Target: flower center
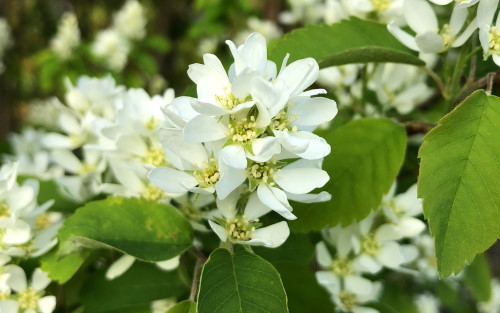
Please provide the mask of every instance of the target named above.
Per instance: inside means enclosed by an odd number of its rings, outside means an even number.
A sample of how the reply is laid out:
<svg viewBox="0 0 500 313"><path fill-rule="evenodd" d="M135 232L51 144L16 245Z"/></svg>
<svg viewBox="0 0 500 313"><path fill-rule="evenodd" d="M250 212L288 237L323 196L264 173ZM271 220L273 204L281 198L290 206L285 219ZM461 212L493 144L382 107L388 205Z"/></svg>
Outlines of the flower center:
<svg viewBox="0 0 500 313"><path fill-rule="evenodd" d="M375 239L373 235L369 235L364 237L361 243L362 251L367 254L371 256L375 255L379 252L380 248L380 243Z"/></svg>
<svg viewBox="0 0 500 313"><path fill-rule="evenodd" d="M30 287L22 291L18 294L18 299L19 307L24 310L36 310L38 305L38 301L40 298L40 294L36 292L33 288Z"/></svg>
<svg viewBox="0 0 500 313"><path fill-rule="evenodd" d="M165 194L163 190L152 184L148 184L146 188L144 190L141 195L141 199L142 198L147 200L158 201L164 198Z"/></svg>
<svg viewBox="0 0 500 313"><path fill-rule="evenodd" d="M159 119L155 117L151 117L145 124L145 127L146 129L151 131L157 128L158 128L159 124L160 124L160 120Z"/></svg>
<svg viewBox="0 0 500 313"><path fill-rule="evenodd" d="M500 53L500 30L499 30L494 26L492 26L489 31L489 49L491 52L489 53L493 53L498 54Z"/></svg>
<svg viewBox="0 0 500 313"><path fill-rule="evenodd" d="M217 183L220 178L220 173L219 173L217 164L215 160L216 159L211 158L208 164L204 162L206 166L202 169L193 171L193 176L195 177L199 184L199 188L204 188L211 187Z"/></svg>
<svg viewBox="0 0 500 313"><path fill-rule="evenodd" d="M347 308L345 309L351 310L355 308L356 306L356 296L352 293L345 291L341 291L339 295L340 302Z"/></svg>
<svg viewBox="0 0 500 313"><path fill-rule="evenodd" d="M352 273L352 263L349 259L343 258L337 258L332 262L332 266L331 267L333 272L338 275L341 276L346 276Z"/></svg>
<svg viewBox="0 0 500 313"><path fill-rule="evenodd" d="M404 212L404 207L400 205L397 205L395 199L390 199L386 204L386 206L390 208L394 213L399 214L403 212Z"/></svg>
<svg viewBox="0 0 500 313"><path fill-rule="evenodd" d="M216 103L220 105L222 107L228 110L232 110L233 109L238 105L245 102L241 100L234 96L234 95L230 90L231 85L228 87L224 87L224 93L221 95L216 95L215 97Z"/></svg>
<svg viewBox="0 0 500 313"><path fill-rule="evenodd" d="M297 120L298 117L294 114L289 114L284 110L282 110L274 117L271 123L271 128L275 130L284 131L294 132L298 131L296 126L291 126L291 122L292 123Z"/></svg>
<svg viewBox="0 0 500 313"><path fill-rule="evenodd" d="M371 0L372 8L373 6L373 11L380 12L378 13L383 12L389 9L390 5L390 0Z"/></svg>
<svg viewBox="0 0 500 313"><path fill-rule="evenodd" d="M11 216L11 212L8 206L4 203L3 203L1 204L0 205L0 219L5 218L9 218Z"/></svg>
<svg viewBox="0 0 500 313"><path fill-rule="evenodd" d="M440 32L439 33L440 35L443 39L445 46L449 46L452 42L454 38L452 29L450 29L448 24L444 24Z"/></svg>
<svg viewBox="0 0 500 313"><path fill-rule="evenodd" d="M244 118L233 122L228 125L228 130L226 134L234 143L241 144L245 144L253 140L258 136L260 132L256 128L255 116L250 116L250 118Z"/></svg>
<svg viewBox="0 0 500 313"><path fill-rule="evenodd" d="M84 176L89 174L95 171L96 170L96 166L93 164L87 163L83 163L78 174L81 176Z"/></svg>
<svg viewBox="0 0 500 313"><path fill-rule="evenodd" d="M167 165L167 161L163 149L158 147L150 147L146 153L143 158L143 162L147 164L150 164L156 167L159 167Z"/></svg>
<svg viewBox="0 0 500 313"><path fill-rule="evenodd" d="M250 223L244 215L242 216L236 217L232 219L226 219L226 229L228 233L228 237L230 241L234 242L235 241L247 241L251 239L254 232L256 228L256 224L259 220L250 221Z"/></svg>
<svg viewBox="0 0 500 313"><path fill-rule="evenodd" d="M275 186L274 178L278 170L277 167L277 161L271 160L267 162L259 162L249 161L249 165L247 169L251 187L252 186L257 186L261 182L262 182L271 186ZM249 189L253 192L252 188Z"/></svg>
<svg viewBox="0 0 500 313"><path fill-rule="evenodd" d="M46 229L51 223L49 214L45 212L43 212L36 217L35 222L35 229L40 230Z"/></svg>

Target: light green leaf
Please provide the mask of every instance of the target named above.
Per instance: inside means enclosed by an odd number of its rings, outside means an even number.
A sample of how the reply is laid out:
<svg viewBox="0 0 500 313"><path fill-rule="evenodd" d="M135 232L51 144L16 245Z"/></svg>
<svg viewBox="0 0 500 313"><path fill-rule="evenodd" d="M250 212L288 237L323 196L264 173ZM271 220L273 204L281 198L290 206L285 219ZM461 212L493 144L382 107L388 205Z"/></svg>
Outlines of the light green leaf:
<svg viewBox="0 0 500 313"><path fill-rule="evenodd" d="M142 199L130 198L111 197L104 200L89 202L83 207L77 210L75 214L66 220L59 232L59 239L61 243L59 255L69 253L81 247L111 247L140 259L154 262L169 259L182 253L191 246L193 238L193 231L188 221L172 206Z"/></svg>
<svg viewBox="0 0 500 313"><path fill-rule="evenodd" d="M438 270L442 277L459 272L466 263L471 263L475 255L484 251L500 237L500 141L500 98L486 95L485 91L476 91L451 112L440 120L439 125L427 134L419 151L421 163L418 185L419 197L423 198L424 215L428 222L435 241Z"/></svg>
<svg viewBox="0 0 500 313"><path fill-rule="evenodd" d="M325 289L318 284L314 273L309 266L287 262L278 262L276 267L280 274L289 300L289 307L290 313L334 313L334 308L329 295Z"/></svg>
<svg viewBox="0 0 500 313"><path fill-rule="evenodd" d="M308 57L312 57L317 60L321 68L352 63L382 62L403 63L417 65L424 65L423 61L418 58L413 52L404 46L390 34L385 25L355 18L330 25L310 25L293 31L274 43L270 45L269 51L270 59L280 65L286 53L290 53L290 62L296 60Z"/></svg>
<svg viewBox="0 0 500 313"><path fill-rule="evenodd" d="M473 263L469 266L465 268L463 277L464 281L477 301L485 302L489 300L491 296L491 282L492 278L491 274L490 265L487 258L484 253L476 256Z"/></svg>
<svg viewBox="0 0 500 313"><path fill-rule="evenodd" d="M332 132L319 134L328 141L332 148L331 154L324 159L323 168L330 174L330 180L323 189L331 193L333 199L325 203L305 204L293 203L294 212L299 218L295 221L289 222L292 230L302 232L321 229L326 226L332 226L339 224L346 225L365 217L380 204L383 195L387 193L394 181L403 162L406 148L406 135L404 127L387 119L366 118L353 121L339 127Z"/></svg>
<svg viewBox="0 0 500 313"><path fill-rule="evenodd" d="M179 303L172 308L167 312L165 313L196 313L196 303L187 300Z"/></svg>
<svg viewBox="0 0 500 313"><path fill-rule="evenodd" d="M86 259L89 255L89 251L83 251L78 253L70 254L61 258L57 258L57 249L53 249L48 253L43 256L40 261L41 265L41 269L48 274L51 279L58 282L59 284L63 284L69 280L75 274Z"/></svg>
<svg viewBox="0 0 500 313"><path fill-rule="evenodd" d="M181 296L187 292L187 287L183 284L177 271L164 271L159 269L156 265L142 262L135 262L131 268L121 276L113 280L107 280L104 276L104 271L99 271L88 280L81 293L81 301L87 312L119 312L128 308L148 303L155 300Z"/></svg>
<svg viewBox="0 0 500 313"><path fill-rule="evenodd" d="M210 256L202 271L197 307L197 313L216 313L220 312L243 313L259 313L264 312L283 313L288 312L286 294L278 272L271 264L260 257L240 248L233 255L227 249L216 249Z"/></svg>

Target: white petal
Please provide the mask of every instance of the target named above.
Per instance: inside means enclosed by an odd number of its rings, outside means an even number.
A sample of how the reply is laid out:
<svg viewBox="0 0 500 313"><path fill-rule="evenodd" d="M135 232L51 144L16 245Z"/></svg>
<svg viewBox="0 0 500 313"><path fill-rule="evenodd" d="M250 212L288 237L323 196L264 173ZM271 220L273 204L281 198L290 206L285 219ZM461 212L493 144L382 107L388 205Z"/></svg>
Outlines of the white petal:
<svg viewBox="0 0 500 313"><path fill-rule="evenodd" d="M332 120L336 115L338 111L336 103L334 100L329 99L321 97L312 98L308 98L298 97L295 101L291 101L291 106L289 107L288 114L293 114L297 116L297 120L292 123L296 125L311 126L316 126Z"/></svg>
<svg viewBox="0 0 500 313"><path fill-rule="evenodd" d="M423 231L426 229L426 224L422 221L416 218L408 216L406 216L401 218L398 224L399 227L403 236L408 238L417 236L418 235Z"/></svg>
<svg viewBox="0 0 500 313"><path fill-rule="evenodd" d="M208 220L209 224L212 229L223 243L227 241L227 232L225 228L214 222L210 220Z"/></svg>
<svg viewBox="0 0 500 313"><path fill-rule="evenodd" d="M493 53L492 58L494 62L497 66L500 66L500 55L496 54L494 54Z"/></svg>
<svg viewBox="0 0 500 313"><path fill-rule="evenodd" d="M246 154L244 148L239 145L234 144L225 147L219 152L219 156L222 161L227 165L234 168L239 169L245 169L247 166L247 161Z"/></svg>
<svg viewBox="0 0 500 313"><path fill-rule="evenodd" d="M432 53L442 51L445 47L444 40L439 34L431 30L426 32L418 34L415 38L416 43L419 48L419 51L426 53Z"/></svg>
<svg viewBox="0 0 500 313"><path fill-rule="evenodd" d="M197 180L193 176L181 171L176 170L171 168L163 167L153 169L148 175L148 178L157 186L161 189L168 192L173 193L182 193L187 191L198 185Z"/></svg>
<svg viewBox="0 0 500 313"><path fill-rule="evenodd" d="M0 312L5 313L18 313L19 311L19 303L15 300L8 299L6 300L0 301Z"/></svg>
<svg viewBox="0 0 500 313"><path fill-rule="evenodd" d="M413 261L416 260L419 255L419 251L417 247L413 245L407 244L409 245L401 245L400 248L404 258L403 263L408 263Z"/></svg>
<svg viewBox="0 0 500 313"><path fill-rule="evenodd" d="M124 273L132 266L136 259L135 257L128 255L123 255L110 266L106 272L105 276L107 280L112 280L120 276Z"/></svg>
<svg viewBox="0 0 500 313"><path fill-rule="evenodd" d="M415 41L415 38L398 27L396 26L394 22L392 22L387 25L388 31L395 37L403 44L409 48L416 51L420 51Z"/></svg>
<svg viewBox="0 0 500 313"><path fill-rule="evenodd" d="M35 193L34 188L28 185L24 185L12 190L7 194L7 198L4 200L7 202L7 206L13 211L13 213L17 215L22 214L21 210L25 208L34 201L35 197Z"/></svg>
<svg viewBox="0 0 500 313"><path fill-rule="evenodd" d="M318 79L319 71L319 67L315 59L309 58L304 58L296 61L290 64L283 69L282 69L277 78L277 80L285 86L289 92L291 96L302 92Z"/></svg>
<svg viewBox="0 0 500 313"><path fill-rule="evenodd" d="M490 25L482 25L480 28L479 33L479 37L481 45L481 46L483 49L484 54L488 53L489 49L489 35Z"/></svg>
<svg viewBox="0 0 500 313"><path fill-rule="evenodd" d="M326 288L331 294L337 294L339 293L341 289L341 285L339 277L338 277L332 273L334 272L326 271L320 271L316 272L316 278L319 284L320 284Z"/></svg>
<svg viewBox="0 0 500 313"><path fill-rule="evenodd" d="M295 140L300 141L307 141L308 143L307 147L304 151L294 153L298 156L304 159L310 160L314 160L321 159L330 154L331 148L327 141L323 138L310 132L304 131L300 131L290 134Z"/></svg>
<svg viewBox="0 0 500 313"><path fill-rule="evenodd" d="M292 209L287 200L286 195L284 192L276 188L268 186L262 183L257 187L257 194L259 198L262 202L273 210L287 219L292 220L296 219L297 217L291 213Z"/></svg>
<svg viewBox="0 0 500 313"><path fill-rule="evenodd" d="M47 133L42 140L43 145L50 148L57 149L71 149L75 147L74 143L70 140L70 138L61 134L55 133Z"/></svg>
<svg viewBox="0 0 500 313"><path fill-rule="evenodd" d="M298 194L303 194L308 193L316 188L324 186L329 180L329 176L326 171L320 169L312 168L288 168L286 167L277 173L275 178L275 182L286 191L291 193Z"/></svg>
<svg viewBox="0 0 500 313"><path fill-rule="evenodd" d="M344 288L348 291L358 295L370 294L372 290L373 286L372 287L372 282L365 278L358 276L351 275L353 276L347 276L344 280L345 284Z"/></svg>
<svg viewBox="0 0 500 313"><path fill-rule="evenodd" d="M274 134L278 139L283 147L287 150L295 154L301 153L305 152L308 147L309 141L300 137L295 135L295 133L291 133L287 131L283 131L273 130Z"/></svg>
<svg viewBox="0 0 500 313"><path fill-rule="evenodd" d="M246 169L237 169L227 166L222 162L219 165L219 172L221 176L219 180L215 185L215 189L217 193L217 198L222 199L226 198L231 192L237 188L246 180L247 176Z"/></svg>
<svg viewBox="0 0 500 313"><path fill-rule="evenodd" d="M264 246L271 248L275 248L279 246L285 242L289 235L290 231L287 222L282 221L275 224L255 230L252 235L252 239L248 243L253 245L257 243Z"/></svg>
<svg viewBox="0 0 500 313"><path fill-rule="evenodd" d="M454 0L429 0L429 1L438 5L446 5L452 2Z"/></svg>
<svg viewBox="0 0 500 313"><path fill-rule="evenodd" d="M403 235L401 232L400 228L395 225L387 223L378 227L375 233L375 239L380 242L385 241L402 239Z"/></svg>
<svg viewBox="0 0 500 313"><path fill-rule="evenodd" d="M331 194L325 191L323 191L318 194L309 194L311 193L305 194L293 194L287 193L287 197L290 201L291 200L304 203L308 203L325 202L331 200Z"/></svg>
<svg viewBox="0 0 500 313"><path fill-rule="evenodd" d="M241 55L247 66L254 71L264 74L266 70L267 64L267 50L266 39L261 34L257 33L251 33L245 41L244 46L241 52Z"/></svg>
<svg viewBox="0 0 500 313"><path fill-rule="evenodd" d="M160 268L167 271L170 271L175 269L178 268L178 267L180 263L180 256L177 256L175 257L164 261L156 262L156 265Z"/></svg>
<svg viewBox="0 0 500 313"><path fill-rule="evenodd" d="M31 237L31 228L29 224L22 220L17 220L14 224L9 226L10 227L5 228L5 232L2 239L3 243L10 245L14 245L23 244L29 241Z"/></svg>
<svg viewBox="0 0 500 313"><path fill-rule="evenodd" d="M258 197L257 193L253 192L249 197L248 201L245 207L244 214L247 218L249 221L259 218L264 215L271 211L271 209L267 206L262 203Z"/></svg>
<svg viewBox="0 0 500 313"><path fill-rule="evenodd" d="M184 129L184 137L186 141L191 142L204 142L215 141L226 137L227 127L220 123L217 118L212 117L204 115L199 115L187 123Z"/></svg>
<svg viewBox="0 0 500 313"><path fill-rule="evenodd" d="M470 22L470 23L464 31L456 38L451 46L454 47L459 47L461 46L467 41L477 28L477 24L475 20L474 20Z"/></svg>
<svg viewBox="0 0 500 313"><path fill-rule="evenodd" d="M203 102L196 100L198 99L194 99L190 102L194 110L199 113L204 115L213 116L219 116L224 115L229 113L226 109L211 103Z"/></svg>
<svg viewBox="0 0 500 313"><path fill-rule="evenodd" d="M385 242L382 246L376 258L385 266L392 268L396 268L400 266L404 259L399 244L395 242Z"/></svg>
<svg viewBox="0 0 500 313"><path fill-rule="evenodd" d="M47 296L40 298L38 301L38 308L40 309L41 313L51 313L54 311L56 304L56 297L54 296Z"/></svg>
<svg viewBox="0 0 500 313"><path fill-rule="evenodd" d="M378 262L372 258L363 254L358 257L355 261L355 265L358 269L359 270L374 274L380 271L382 267L379 262Z"/></svg>
<svg viewBox="0 0 500 313"><path fill-rule="evenodd" d="M494 15L496 11L498 4L499 0L481 0L479 3L477 11L477 23L478 27L480 27L486 24L491 25L493 21Z"/></svg>
<svg viewBox="0 0 500 313"><path fill-rule="evenodd" d="M240 199L241 195L241 188L238 188L232 192L226 197L223 199L216 199L216 201L217 207L220 212L224 218L234 218L236 214L236 207L237 203Z"/></svg>
<svg viewBox="0 0 500 313"><path fill-rule="evenodd" d="M255 139L252 144L252 150L255 155L247 155L248 158L257 162L266 162L270 160L272 156L281 153L281 147L276 137L271 136L267 136L267 137Z"/></svg>
<svg viewBox="0 0 500 313"><path fill-rule="evenodd" d="M329 252L325 242L321 241L316 245L316 253L318 262L323 268L327 269L331 266L333 261L332 257Z"/></svg>
<svg viewBox="0 0 500 313"><path fill-rule="evenodd" d="M35 291L39 291L43 290L49 285L51 281L46 272L43 272L40 268L36 268L32 276L31 286Z"/></svg>
<svg viewBox="0 0 500 313"><path fill-rule="evenodd" d="M4 267L5 273L11 274L10 275L8 279L8 284L10 288L17 292L21 292L27 288L27 282L26 275L23 269L20 267L16 265L8 265Z"/></svg>
<svg viewBox="0 0 500 313"><path fill-rule="evenodd" d="M450 28L452 34L454 35L458 33L462 28L467 18L468 12L467 8L463 7L455 6L453 9L449 24L449 30ZM474 22L470 22L475 26L473 27L477 28L476 23L476 21L472 21Z"/></svg>
<svg viewBox="0 0 500 313"><path fill-rule="evenodd" d="M82 163L81 162L71 151L67 150L54 150L52 153L52 157L54 161L55 162L64 168L68 171L72 173L78 173L82 167Z"/></svg>
<svg viewBox="0 0 500 313"><path fill-rule="evenodd" d="M408 24L416 33L420 33L432 30L438 29L438 23L436 15L432 8L428 2L423 0L405 0L403 10L404 15L406 20Z"/></svg>

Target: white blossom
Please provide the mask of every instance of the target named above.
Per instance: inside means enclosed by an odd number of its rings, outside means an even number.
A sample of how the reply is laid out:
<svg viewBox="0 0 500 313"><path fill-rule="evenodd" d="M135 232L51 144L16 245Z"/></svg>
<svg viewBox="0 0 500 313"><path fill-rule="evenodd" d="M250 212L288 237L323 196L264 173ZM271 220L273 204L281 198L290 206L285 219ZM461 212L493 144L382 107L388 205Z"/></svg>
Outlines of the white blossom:
<svg viewBox="0 0 500 313"><path fill-rule="evenodd" d="M141 39L145 36L146 32L146 26L147 22L143 6L139 2L135 0L128 0L125 4L118 12L114 14L113 19L113 27L122 35L126 38L132 40L137 40Z"/></svg>
<svg viewBox="0 0 500 313"><path fill-rule="evenodd" d="M62 16L58 26L58 30L56 36L51 40L50 45L51 49L62 59L68 59L71 55L74 48L80 44L80 31L78 27L77 19L75 13L67 12Z"/></svg>
<svg viewBox="0 0 500 313"><path fill-rule="evenodd" d="M102 59L103 63L112 70L119 71L124 68L128 60L128 55L131 49L130 43L121 33L114 29L110 28L102 31L98 33L96 38L91 47L93 54Z"/></svg>

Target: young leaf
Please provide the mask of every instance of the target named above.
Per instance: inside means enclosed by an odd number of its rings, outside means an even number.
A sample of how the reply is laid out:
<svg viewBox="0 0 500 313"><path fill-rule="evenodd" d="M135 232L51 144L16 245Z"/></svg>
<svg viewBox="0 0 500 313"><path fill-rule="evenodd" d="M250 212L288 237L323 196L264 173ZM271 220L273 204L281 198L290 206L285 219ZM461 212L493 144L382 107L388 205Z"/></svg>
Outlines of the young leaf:
<svg viewBox="0 0 500 313"><path fill-rule="evenodd" d="M69 280L73 276L83 263L88 256L90 251L84 251L77 253L70 254L61 258L58 258L56 249L54 249L43 256L40 261L41 265L41 269L48 274L51 279L58 282L59 284L63 284Z"/></svg>
<svg viewBox="0 0 500 313"><path fill-rule="evenodd" d="M491 298L491 280L492 280L490 268L487 258L484 254L481 254L476 256L473 263L469 266L465 268L463 277L464 281L477 301L486 302Z"/></svg>
<svg viewBox="0 0 500 313"><path fill-rule="evenodd" d="M484 251L493 244L500 235L500 166L500 98L493 96L487 96L484 91L476 91L450 113L440 120L439 125L427 134L419 151L421 163L418 185L419 196L423 198L424 215L428 222L435 241L438 270L442 277L459 272L466 263L471 263L475 255Z"/></svg>
<svg viewBox="0 0 500 313"><path fill-rule="evenodd" d="M107 280L104 276L104 271L99 271L90 278L85 285L81 293L81 301L87 312L106 312L114 310L120 312L128 307L148 303L155 300L173 297L177 297L187 292L187 287L183 284L177 271L164 271L160 269L155 265L142 262L135 262L131 268L121 276L113 280Z"/></svg>
<svg viewBox="0 0 500 313"><path fill-rule="evenodd" d="M324 159L323 167L330 175L330 180L323 189L331 193L332 198L329 202L312 204L293 204L294 214L298 216L297 220L290 223L293 231L305 232L339 224L346 225L365 217L380 204L383 195L387 193L394 181L403 162L406 148L406 136L404 128L400 125L387 119L368 118L356 120L339 127L332 132L324 136L332 148L331 154Z"/></svg>
<svg viewBox="0 0 500 313"><path fill-rule="evenodd" d="M382 62L403 63L417 65L425 65L422 61L390 34L385 25L355 18L330 25L310 25L293 31L271 45L269 49L269 58L280 65L287 52L291 54L289 62L308 57L312 57L317 60L321 68L352 63Z"/></svg>
<svg viewBox="0 0 500 313"><path fill-rule="evenodd" d="M77 210L75 214L67 219L59 232L59 239L61 243L59 254L70 253L80 246L95 247L111 247L140 259L153 262L169 259L182 253L191 246L193 238L193 231L188 221L174 208L168 205L142 199L111 197L104 200L89 202L83 207Z"/></svg>
<svg viewBox="0 0 500 313"><path fill-rule="evenodd" d="M202 271L197 307L197 313L229 312L234 313L255 313L264 312L283 313L288 312L286 294L278 272L271 264L260 257L240 248L232 255L225 249L216 249L210 256Z"/></svg>

